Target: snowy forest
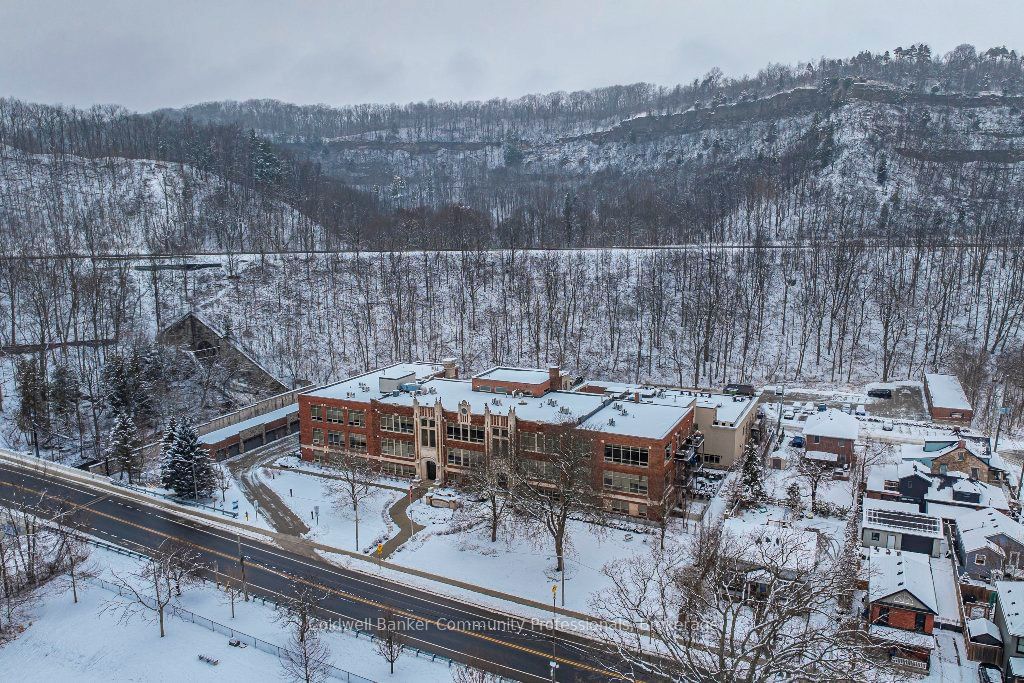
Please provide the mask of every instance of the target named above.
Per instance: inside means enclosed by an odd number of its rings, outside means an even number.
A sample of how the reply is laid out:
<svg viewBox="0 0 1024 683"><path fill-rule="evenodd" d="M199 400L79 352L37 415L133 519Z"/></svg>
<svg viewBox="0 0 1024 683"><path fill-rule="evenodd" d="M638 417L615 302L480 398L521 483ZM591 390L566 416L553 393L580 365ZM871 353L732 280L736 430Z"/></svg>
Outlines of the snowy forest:
<svg viewBox="0 0 1024 683"><path fill-rule="evenodd" d="M1020 249L1024 207L1019 189L1024 162L1024 58L1012 49L963 46L941 57L919 44L878 54L765 68L754 77L730 78L716 70L690 84L665 89L644 84L477 103L304 107L274 102L212 103L142 114L113 107L77 109L0 99L0 343L3 347L3 438L13 445L27 445L32 426L50 446L82 455L101 452L115 422L111 396L141 401L130 410L140 430L155 436L173 415L199 421L232 405L218 386L218 371L153 342L159 329L187 311L201 312L287 385L319 383L398 360L455 356L470 373L496 363L537 366L558 362L567 373L655 383L716 387L730 381L854 383L914 379L934 369L958 373L985 427L1000 401L1013 408L1006 428L1024 428L1024 256Z"/></svg>

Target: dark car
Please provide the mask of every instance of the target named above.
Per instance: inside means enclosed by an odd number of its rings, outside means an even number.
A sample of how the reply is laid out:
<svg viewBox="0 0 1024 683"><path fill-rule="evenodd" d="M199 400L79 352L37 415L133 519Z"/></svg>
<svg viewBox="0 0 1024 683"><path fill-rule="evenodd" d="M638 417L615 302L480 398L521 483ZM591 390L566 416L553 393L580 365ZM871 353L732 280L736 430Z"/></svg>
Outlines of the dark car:
<svg viewBox="0 0 1024 683"><path fill-rule="evenodd" d="M804 447L805 443L804 437L801 435L795 435L789 443L789 445L800 448Z"/></svg>
<svg viewBox="0 0 1024 683"><path fill-rule="evenodd" d="M891 399L893 394L891 389L881 388L874 388L867 391L867 395L872 398Z"/></svg>
<svg viewBox="0 0 1024 683"><path fill-rule="evenodd" d="M725 390L727 394L737 395L754 396L755 392L754 385L738 383L731 383L726 385Z"/></svg>
<svg viewBox="0 0 1024 683"><path fill-rule="evenodd" d="M985 663L979 664L979 679L980 683L1002 683L1003 679L1001 670L996 665Z"/></svg>

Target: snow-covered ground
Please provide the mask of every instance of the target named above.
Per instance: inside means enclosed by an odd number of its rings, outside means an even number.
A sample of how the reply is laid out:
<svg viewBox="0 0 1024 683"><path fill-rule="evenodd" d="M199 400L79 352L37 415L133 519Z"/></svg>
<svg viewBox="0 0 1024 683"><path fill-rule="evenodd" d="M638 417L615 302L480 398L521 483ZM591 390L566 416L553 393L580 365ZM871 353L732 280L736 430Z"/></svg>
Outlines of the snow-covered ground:
<svg viewBox="0 0 1024 683"><path fill-rule="evenodd" d="M553 543L545 533L528 534L520 530L502 536L492 544L485 524L461 532L466 517L448 509L431 507L421 499L409 508L409 514L417 522L427 527L400 548L391 558L396 563L516 595L543 603L551 603L551 586L560 582L561 576L554 571L555 559ZM558 602L561 606L564 593L565 608L588 613L592 596L612 584L601 572L605 563L647 553L658 541L657 533L646 534L573 521L569 525L564 592L559 588ZM673 526L672 541L676 541L683 530L681 524Z"/></svg>
<svg viewBox="0 0 1024 683"><path fill-rule="evenodd" d="M242 649L228 646L229 637L173 616L166 620L166 637L160 639L157 624L136 620L122 624L117 613L104 610L115 594L101 587L87 584L82 589L79 603L74 605L70 594L53 585L44 589L27 630L0 650L5 680L52 682L70 680L101 683L115 681L215 681L219 683L286 680L278 658L253 647ZM380 657L371 641L353 636L350 632L334 632L324 635L335 666L372 680L451 681L448 666L406 653L397 661L394 678L389 675L387 663ZM273 610L260 604L236 602L234 620L221 593L209 584L185 592L178 604L187 610L276 645L285 646L289 635L275 620ZM135 561L101 549L94 549L91 561L103 570L102 575L110 579L110 569L123 574L130 571ZM199 660L200 653L220 661L216 667Z"/></svg>
<svg viewBox="0 0 1024 683"><path fill-rule="evenodd" d="M268 469L262 469L259 474L261 481L274 490L296 515L303 519L311 530L307 537L341 549L355 550L355 515L350 505L335 505L343 499L331 489L342 483L302 473ZM370 550L396 533L397 529L387 513L390 507L405 494L385 488L373 488L368 497L359 503L359 545L362 550ZM315 513L319 507L319 518Z"/></svg>

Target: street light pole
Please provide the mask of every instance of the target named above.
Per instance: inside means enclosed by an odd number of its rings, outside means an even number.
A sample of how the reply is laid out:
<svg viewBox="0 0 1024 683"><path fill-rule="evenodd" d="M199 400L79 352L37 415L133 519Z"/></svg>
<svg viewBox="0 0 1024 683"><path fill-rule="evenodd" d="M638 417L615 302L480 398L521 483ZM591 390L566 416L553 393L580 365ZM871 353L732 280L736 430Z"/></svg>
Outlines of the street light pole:
<svg viewBox="0 0 1024 683"><path fill-rule="evenodd" d="M236 539L238 544L239 564L240 566L241 580L243 591L244 601L248 603L248 596L245 571L244 557L241 546L240 539L240 534L236 534Z"/></svg>

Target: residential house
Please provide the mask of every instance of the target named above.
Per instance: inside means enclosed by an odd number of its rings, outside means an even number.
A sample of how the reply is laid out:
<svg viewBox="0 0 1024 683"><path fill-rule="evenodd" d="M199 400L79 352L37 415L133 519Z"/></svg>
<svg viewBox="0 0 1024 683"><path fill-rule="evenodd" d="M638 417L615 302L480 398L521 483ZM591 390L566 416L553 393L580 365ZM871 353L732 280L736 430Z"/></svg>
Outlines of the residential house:
<svg viewBox="0 0 1024 683"><path fill-rule="evenodd" d="M920 512L917 504L886 500L865 498L862 507L862 545L869 547L876 547L909 552L921 553L934 557L941 557L944 534L941 519L934 515Z"/></svg>
<svg viewBox="0 0 1024 683"><path fill-rule="evenodd" d="M1022 559L1024 555L1024 526L1007 515L991 508L984 508L959 517L957 521L957 551L964 569L974 578L986 580L1005 577L1024 578Z"/></svg>
<svg viewBox="0 0 1024 683"><path fill-rule="evenodd" d="M1002 663L1005 679L1010 682L1024 680L1024 581L997 581L995 585L996 603L994 621L999 630L1003 647L1003 658Z"/></svg>
<svg viewBox="0 0 1024 683"><path fill-rule="evenodd" d="M868 631L871 638L889 649L889 657L895 664L915 670L926 671L930 668L931 651L936 647L933 632L935 618L939 611L929 557L919 553L905 553L892 549L873 547L867 552L865 565L868 579L867 606Z"/></svg>
<svg viewBox="0 0 1024 683"><path fill-rule="evenodd" d="M808 417L803 427L806 451L830 452L837 456L837 464L842 467L854 461L854 445L858 437L860 426L855 417L839 410L831 409L819 412Z"/></svg>
<svg viewBox="0 0 1024 683"><path fill-rule="evenodd" d="M969 478L996 485L1008 482L1010 478L1009 468L1003 459L988 448L987 441L969 440L962 438L949 438L947 439L926 439L923 444L902 444L899 450L900 458L905 461L911 460L925 464L933 474L961 473Z"/></svg>

